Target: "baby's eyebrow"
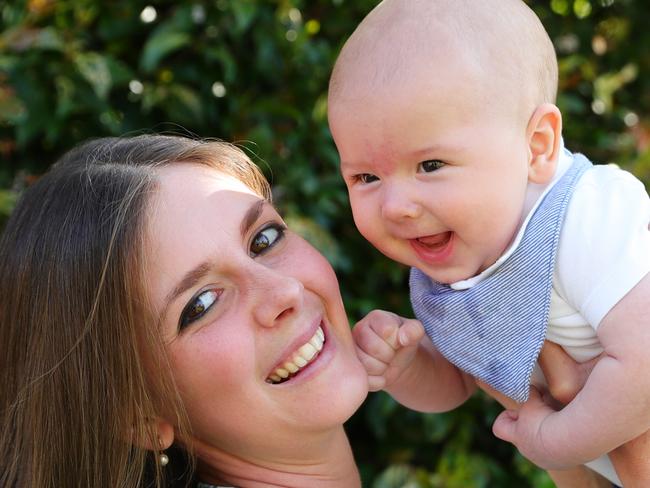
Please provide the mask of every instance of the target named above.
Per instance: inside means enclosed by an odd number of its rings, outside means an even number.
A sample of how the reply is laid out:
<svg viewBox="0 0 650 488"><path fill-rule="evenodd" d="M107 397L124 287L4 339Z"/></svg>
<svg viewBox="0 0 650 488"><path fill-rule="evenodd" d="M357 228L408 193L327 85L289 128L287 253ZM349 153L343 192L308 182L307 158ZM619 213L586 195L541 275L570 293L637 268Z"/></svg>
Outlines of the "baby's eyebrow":
<svg viewBox="0 0 650 488"><path fill-rule="evenodd" d="M426 146L413 149L405 148L396 157L400 160L410 160L417 162L427 159L450 157L448 156L464 152L466 145L460 142L455 141L442 144L436 143ZM377 167L378 162L368 161L357 161L341 160L339 164L341 172L364 172Z"/></svg>
<svg viewBox="0 0 650 488"><path fill-rule="evenodd" d="M340 164L340 169L349 171L352 170L357 170L361 167L362 168L366 166L366 163L362 162L341 161Z"/></svg>
<svg viewBox="0 0 650 488"><path fill-rule="evenodd" d="M409 155L415 159L430 158L440 153L446 154L453 153L461 151L463 147L459 144L432 144L432 145L413 150Z"/></svg>

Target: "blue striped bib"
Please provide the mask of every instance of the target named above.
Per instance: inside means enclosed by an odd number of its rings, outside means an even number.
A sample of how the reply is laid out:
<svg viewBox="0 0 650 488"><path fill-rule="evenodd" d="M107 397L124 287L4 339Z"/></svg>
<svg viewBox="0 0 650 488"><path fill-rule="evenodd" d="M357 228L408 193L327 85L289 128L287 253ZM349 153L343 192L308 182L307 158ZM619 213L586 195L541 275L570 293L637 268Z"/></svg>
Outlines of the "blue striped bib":
<svg viewBox="0 0 650 488"><path fill-rule="evenodd" d="M410 298L416 316L423 324L427 334L444 357L462 370L479 379L516 401L524 403L528 398L531 375L546 335L555 260L561 227L567 206L578 180L593 164L583 155L574 155L574 162L544 197L530 218L519 245L493 274L468 289L458 290L432 280L415 267L410 270Z"/></svg>

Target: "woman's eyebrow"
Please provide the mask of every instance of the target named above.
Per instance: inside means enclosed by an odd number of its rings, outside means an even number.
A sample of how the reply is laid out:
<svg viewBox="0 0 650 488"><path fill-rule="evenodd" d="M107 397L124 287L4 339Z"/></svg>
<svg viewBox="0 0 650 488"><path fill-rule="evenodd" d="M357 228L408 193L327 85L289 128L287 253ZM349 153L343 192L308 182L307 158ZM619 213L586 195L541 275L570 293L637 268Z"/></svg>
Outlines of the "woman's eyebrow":
<svg viewBox="0 0 650 488"><path fill-rule="evenodd" d="M240 230L243 237L249 230L257 220L262 213L265 205L267 204L266 200L260 199L253 204L248 210L245 215L242 221Z"/></svg>
<svg viewBox="0 0 650 488"><path fill-rule="evenodd" d="M168 306L183 293L197 284L209 271L213 266L211 262L207 261L200 264L185 274L181 280L167 296L165 302L165 311L170 307Z"/></svg>

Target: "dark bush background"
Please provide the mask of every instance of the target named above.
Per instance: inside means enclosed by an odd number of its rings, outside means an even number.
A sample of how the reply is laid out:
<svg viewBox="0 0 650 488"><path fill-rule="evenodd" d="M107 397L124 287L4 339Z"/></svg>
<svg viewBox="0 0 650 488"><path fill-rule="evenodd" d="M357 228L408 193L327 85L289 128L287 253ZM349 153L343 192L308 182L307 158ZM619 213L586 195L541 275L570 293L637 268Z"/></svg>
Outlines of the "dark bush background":
<svg viewBox="0 0 650 488"><path fill-rule="evenodd" d="M147 132L170 132L220 138L243 144L273 182L276 201L290 222L328 256L338 274L352 323L375 307L410 315L406 286L406 270L382 257L359 237L352 222L344 187L337 173L337 155L326 124L326 91L329 72L339 48L361 18L378 2L371 0L228 0L200 1L0 0L0 216L7 216L19 191L35 179L63 152L86 138ZM650 41L650 2L643 0L530 0L530 4L542 19L557 46L561 72L561 95L558 102L564 114L567 145L601 162L616 162L650 183ZM383 394L374 394L347 425L366 487L552 487L546 475L521 458L511 447L492 438L490 426L499 409L480 394L457 411L440 415L424 415L404 410Z"/></svg>

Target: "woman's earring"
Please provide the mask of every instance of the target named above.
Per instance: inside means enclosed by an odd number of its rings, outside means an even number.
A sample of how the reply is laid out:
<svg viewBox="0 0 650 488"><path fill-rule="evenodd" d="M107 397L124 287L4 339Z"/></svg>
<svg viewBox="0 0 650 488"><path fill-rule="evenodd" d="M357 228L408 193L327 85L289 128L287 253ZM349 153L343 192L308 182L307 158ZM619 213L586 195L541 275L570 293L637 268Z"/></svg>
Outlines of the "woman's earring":
<svg viewBox="0 0 650 488"><path fill-rule="evenodd" d="M159 464L164 467L165 466L169 463L169 457L164 453L160 453L159 458Z"/></svg>
<svg viewBox="0 0 650 488"><path fill-rule="evenodd" d="M160 466L164 467L165 466L169 463L169 457L163 452L162 451L159 455L159 462ZM163 442L161 438L159 436L158 438L158 442L161 449L165 447Z"/></svg>

